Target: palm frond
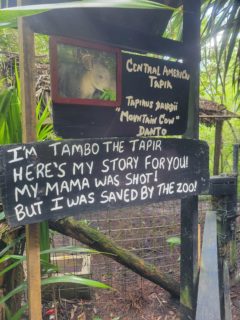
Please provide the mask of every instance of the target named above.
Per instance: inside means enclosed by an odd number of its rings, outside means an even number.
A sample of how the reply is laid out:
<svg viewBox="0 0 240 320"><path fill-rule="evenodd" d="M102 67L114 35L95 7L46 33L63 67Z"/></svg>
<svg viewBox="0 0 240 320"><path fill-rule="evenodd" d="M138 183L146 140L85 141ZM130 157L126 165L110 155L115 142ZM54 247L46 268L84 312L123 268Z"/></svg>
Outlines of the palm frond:
<svg viewBox="0 0 240 320"><path fill-rule="evenodd" d="M237 0L204 0L202 6L202 15L201 19L202 23L201 43L202 47L209 47L209 56L214 52L214 56L216 63L215 84L216 88L219 84L222 86L223 96L225 95L226 82L232 79L232 84L235 89L236 95L236 100L239 95L239 75L240 71L239 56L239 52L237 49L239 45L240 23L240 2Z"/></svg>
<svg viewBox="0 0 240 320"><path fill-rule="evenodd" d="M168 10L175 11L176 9L168 5L153 1L149 0L114 0L116 1L108 0L84 0L80 1L76 1L60 3L48 4L50 3L33 5L14 7L6 8L0 10L0 28L13 27L14 29L17 25L17 18L25 16L29 16L45 12L46 11L56 9L82 8L114 8L137 9L142 9L149 10L147 9Z"/></svg>

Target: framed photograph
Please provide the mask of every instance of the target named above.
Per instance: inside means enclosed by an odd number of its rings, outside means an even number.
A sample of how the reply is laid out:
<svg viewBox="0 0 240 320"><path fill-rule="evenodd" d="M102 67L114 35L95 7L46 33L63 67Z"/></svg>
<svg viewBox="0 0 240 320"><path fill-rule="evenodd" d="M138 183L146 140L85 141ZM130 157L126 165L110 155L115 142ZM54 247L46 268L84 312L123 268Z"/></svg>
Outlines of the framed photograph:
<svg viewBox="0 0 240 320"><path fill-rule="evenodd" d="M121 104L121 59L120 50L118 49L74 39L55 37L50 37L50 54L51 76L51 86L53 102L63 104L91 105L96 106L106 106L115 107Z"/></svg>

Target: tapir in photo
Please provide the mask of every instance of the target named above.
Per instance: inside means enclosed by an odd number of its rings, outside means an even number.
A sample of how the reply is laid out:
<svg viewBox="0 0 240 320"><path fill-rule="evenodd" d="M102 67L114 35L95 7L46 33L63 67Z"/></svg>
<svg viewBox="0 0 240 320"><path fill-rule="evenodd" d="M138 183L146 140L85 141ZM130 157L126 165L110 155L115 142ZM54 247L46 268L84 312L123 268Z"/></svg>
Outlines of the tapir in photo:
<svg viewBox="0 0 240 320"><path fill-rule="evenodd" d="M110 72L106 66L102 63L89 54L85 54L81 59L80 63L65 63L60 65L59 72L59 89L61 96L66 97L85 99L98 99L101 94L104 90L111 90L116 91L116 80L112 76Z"/></svg>

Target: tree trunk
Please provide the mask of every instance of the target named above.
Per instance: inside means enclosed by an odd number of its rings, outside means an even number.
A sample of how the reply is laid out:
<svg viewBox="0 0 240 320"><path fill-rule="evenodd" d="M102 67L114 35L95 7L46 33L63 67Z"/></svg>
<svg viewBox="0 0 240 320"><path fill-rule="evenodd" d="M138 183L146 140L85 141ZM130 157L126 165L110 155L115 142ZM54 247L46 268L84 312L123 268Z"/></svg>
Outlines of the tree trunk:
<svg viewBox="0 0 240 320"><path fill-rule="evenodd" d="M180 291L179 284L172 277L167 274L161 272L153 265L146 263L145 261L129 251L119 246L112 240L103 234L99 231L93 228L88 226L85 222L81 221L77 221L72 218L68 218L57 221L49 221L50 228L63 234L71 237L83 243L92 248L104 253L107 257L111 258L130 269L141 276L155 283L163 288L169 292L174 296L179 297Z"/></svg>
<svg viewBox="0 0 240 320"><path fill-rule="evenodd" d="M218 175L219 173L219 169L220 159L222 144L222 134L223 124L223 120L218 120L220 121L216 121L215 138L214 156L214 162L213 171L213 175Z"/></svg>

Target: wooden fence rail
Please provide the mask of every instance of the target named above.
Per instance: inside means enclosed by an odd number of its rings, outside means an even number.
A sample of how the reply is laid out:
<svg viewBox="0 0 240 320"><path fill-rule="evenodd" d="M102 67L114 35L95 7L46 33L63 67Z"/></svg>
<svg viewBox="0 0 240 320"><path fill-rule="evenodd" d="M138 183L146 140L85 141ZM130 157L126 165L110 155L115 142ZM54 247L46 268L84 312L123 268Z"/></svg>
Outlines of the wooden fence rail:
<svg viewBox="0 0 240 320"><path fill-rule="evenodd" d="M196 320L221 320L220 297L219 285L218 262L217 230L216 211L208 211L206 217L203 237L202 254L200 270L198 293L197 300L196 316Z"/></svg>
<svg viewBox="0 0 240 320"><path fill-rule="evenodd" d="M217 226L217 211L209 211L206 215L203 238L202 251L199 280L198 292L197 299L196 316L195 320L232 320L230 292L229 270L226 258L220 259L218 255L219 250Z"/></svg>

